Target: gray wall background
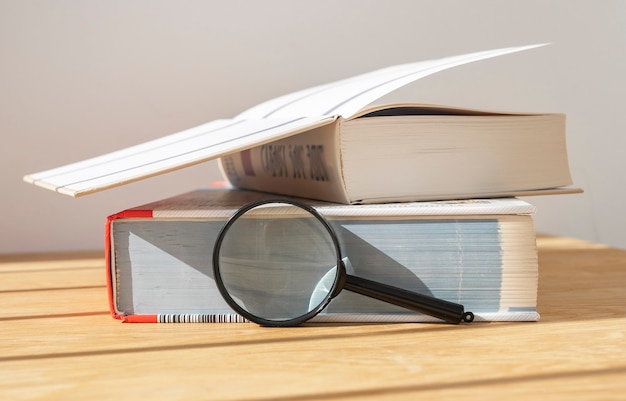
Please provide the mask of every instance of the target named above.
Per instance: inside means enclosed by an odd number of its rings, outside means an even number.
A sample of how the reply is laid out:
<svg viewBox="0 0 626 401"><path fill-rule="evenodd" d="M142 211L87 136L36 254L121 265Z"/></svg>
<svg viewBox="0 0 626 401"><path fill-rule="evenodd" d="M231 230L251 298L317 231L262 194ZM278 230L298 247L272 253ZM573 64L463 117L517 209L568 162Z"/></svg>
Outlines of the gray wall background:
<svg viewBox="0 0 626 401"><path fill-rule="evenodd" d="M625 218L626 116L626 1L327 1L304 2L268 0L262 2L244 1L10 1L0 0L0 156L1 210L0 253L102 249L105 216L122 209L200 187L220 178L215 161L80 199L72 199L22 182L22 175L69 163L185 129L218 118L227 118L270 97L389 65L507 46L551 42L552 46L486 61L440 73L394 93L388 101L412 101L501 110L566 113L568 117L568 145L571 168L576 185L585 189L585 194L526 198L538 207L537 230L544 233L576 237L626 248Z"/></svg>

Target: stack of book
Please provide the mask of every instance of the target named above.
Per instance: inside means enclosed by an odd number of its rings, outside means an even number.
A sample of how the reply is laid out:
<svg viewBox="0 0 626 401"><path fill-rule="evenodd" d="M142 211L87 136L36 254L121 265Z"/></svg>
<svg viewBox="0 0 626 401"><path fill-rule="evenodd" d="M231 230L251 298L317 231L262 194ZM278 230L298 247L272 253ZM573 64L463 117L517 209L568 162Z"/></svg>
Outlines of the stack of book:
<svg viewBox="0 0 626 401"><path fill-rule="evenodd" d="M212 252L215 239L227 219L240 207L251 201L280 195L306 201L328 219L337 234L344 254L348 257L355 275L462 304L481 321L532 321L540 318L536 310L538 267L533 219L534 207L516 196L573 193L566 150L565 117L561 114L535 114L492 112L419 104L369 105L376 99L419 78L450 67L535 47L527 45L391 67L287 95L257 105L232 119L216 121L124 150L24 177L26 181L73 196L80 196L219 157L222 172L230 184L224 188L206 188L122 211L107 218L105 239L111 314L127 322L239 322L245 320L232 311L218 292L212 273ZM352 293L343 292L314 320L337 322L398 322L433 321L430 317Z"/></svg>

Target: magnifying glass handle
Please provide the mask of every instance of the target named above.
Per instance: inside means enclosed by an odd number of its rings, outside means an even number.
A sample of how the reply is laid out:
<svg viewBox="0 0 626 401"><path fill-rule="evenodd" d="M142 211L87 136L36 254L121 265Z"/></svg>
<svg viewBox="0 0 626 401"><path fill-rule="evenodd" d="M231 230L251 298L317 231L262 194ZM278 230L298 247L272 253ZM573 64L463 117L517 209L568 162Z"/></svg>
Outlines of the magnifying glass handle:
<svg viewBox="0 0 626 401"><path fill-rule="evenodd" d="M343 288L360 294L432 316L443 320L447 322L457 324L461 322L469 322L473 321L474 316L472 312L465 312L463 305L417 293L348 274Z"/></svg>

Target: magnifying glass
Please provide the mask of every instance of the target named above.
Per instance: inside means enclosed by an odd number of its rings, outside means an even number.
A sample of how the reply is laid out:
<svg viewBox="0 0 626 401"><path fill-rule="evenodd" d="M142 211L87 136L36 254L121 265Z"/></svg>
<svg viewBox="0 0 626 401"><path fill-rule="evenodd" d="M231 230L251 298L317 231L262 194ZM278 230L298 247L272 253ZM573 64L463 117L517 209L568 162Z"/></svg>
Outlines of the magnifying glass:
<svg viewBox="0 0 626 401"><path fill-rule="evenodd" d="M304 322L318 314L344 289L438 318L449 323L471 322L474 318L473 312L465 312L462 305L373 281L347 273L338 238L329 222L311 206L288 199L265 199L247 204L237 211L227 222L218 234L213 253L213 267L216 284L224 299L232 309L247 319L264 326L294 326Z"/></svg>

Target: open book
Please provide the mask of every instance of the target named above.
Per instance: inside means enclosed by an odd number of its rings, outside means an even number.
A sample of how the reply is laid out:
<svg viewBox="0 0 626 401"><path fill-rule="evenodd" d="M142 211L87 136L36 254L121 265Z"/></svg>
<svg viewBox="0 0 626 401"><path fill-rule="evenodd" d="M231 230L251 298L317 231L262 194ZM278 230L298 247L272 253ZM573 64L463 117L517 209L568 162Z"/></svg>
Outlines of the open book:
<svg viewBox="0 0 626 401"><path fill-rule="evenodd" d="M25 181L64 194L77 197L222 157L232 155L302 133L314 131L318 128L332 126L362 114L364 108L379 98L411 82L439 71L472 62L537 47L542 45L533 45L493 50L434 60L394 66L293 93L259 104L231 119L216 120L197 127L121 150L61 167L25 176ZM557 116L540 129L552 132L560 142L545 154L552 156L551 152L560 153L557 162L559 179L550 180L538 188L513 188L518 189L542 189L570 184L566 155L562 153L564 149L564 132L562 116ZM511 194L510 190L502 190L495 188L493 194ZM346 203L355 200L347 198L334 200ZM393 200L394 194L386 194L384 200ZM343 186L343 182L332 182L333 185ZM498 170L505 171L494 165L492 171ZM417 199L416 195L401 199ZM433 171L423 171L424 176ZM436 194L430 198L442 198ZM472 192L471 196L480 195ZM233 170L225 169L231 174ZM459 165L459 169L467 167Z"/></svg>

